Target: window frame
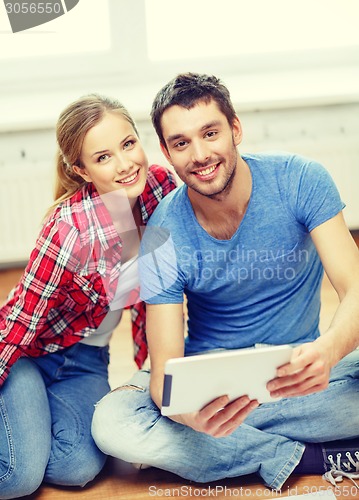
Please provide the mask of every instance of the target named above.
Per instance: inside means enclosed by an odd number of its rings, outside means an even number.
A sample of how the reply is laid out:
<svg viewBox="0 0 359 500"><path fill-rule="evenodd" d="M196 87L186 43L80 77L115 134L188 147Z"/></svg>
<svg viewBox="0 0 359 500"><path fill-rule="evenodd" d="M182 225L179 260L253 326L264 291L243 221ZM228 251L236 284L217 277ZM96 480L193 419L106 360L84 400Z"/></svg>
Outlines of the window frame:
<svg viewBox="0 0 359 500"><path fill-rule="evenodd" d="M142 62L146 57L145 45L141 43L131 45L131 58L126 51L121 51L121 47L126 47L133 36L137 39L143 38L143 31L145 27L145 12L143 0L106 0L109 4L111 39L111 48L107 51L71 54L58 54L54 57L46 55L41 57L8 59L0 60L0 72L1 76L0 87L19 90L24 87L28 89L61 88L67 84L85 81L89 79L96 81L105 78L121 77L130 74L133 70L135 61ZM121 30L114 20L123 18L123 12L131 12L131 17L136 18L136 23L121 23ZM24 81L24 71L26 71L26 81Z"/></svg>
<svg viewBox="0 0 359 500"><path fill-rule="evenodd" d="M191 71L215 74L223 78L245 75L274 74L283 72L290 73L305 71L317 71L321 69L339 69L345 67L359 68L359 46L311 50L295 51L295 57L291 57L291 53L255 54L234 57L206 58L159 62L151 62L148 57L147 50L146 15L145 0L107 0L109 4L111 39L111 49L105 52L93 53L56 55L56 57L21 58L0 61L0 89L3 95L7 92L38 93L60 91L67 88L80 88L85 92L103 87L120 88L124 93L135 85L142 89L146 84L158 88L177 73L185 71Z"/></svg>

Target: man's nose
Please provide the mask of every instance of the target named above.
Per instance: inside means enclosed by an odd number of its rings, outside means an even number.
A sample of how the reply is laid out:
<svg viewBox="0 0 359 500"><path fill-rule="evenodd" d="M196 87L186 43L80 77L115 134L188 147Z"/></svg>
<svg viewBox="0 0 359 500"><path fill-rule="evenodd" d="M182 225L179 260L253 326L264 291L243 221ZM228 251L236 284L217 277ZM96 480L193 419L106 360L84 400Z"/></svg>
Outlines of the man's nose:
<svg viewBox="0 0 359 500"><path fill-rule="evenodd" d="M210 153L208 147L205 142L201 141L196 142L192 143L192 161L194 164L198 163L203 164L207 163L206 162L210 157Z"/></svg>

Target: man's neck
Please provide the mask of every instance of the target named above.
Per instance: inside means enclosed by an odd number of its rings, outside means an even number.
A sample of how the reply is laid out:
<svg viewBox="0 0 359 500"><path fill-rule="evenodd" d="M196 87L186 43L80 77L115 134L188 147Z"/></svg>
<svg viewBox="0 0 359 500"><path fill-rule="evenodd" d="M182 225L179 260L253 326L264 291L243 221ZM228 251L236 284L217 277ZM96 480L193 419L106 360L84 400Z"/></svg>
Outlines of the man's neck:
<svg viewBox="0 0 359 500"><path fill-rule="evenodd" d="M189 188L188 191L189 198L196 217L199 223L209 234L217 239L230 239L238 228L246 212L252 190L252 177L248 166L239 155L236 171L230 191L215 198L211 198L200 194Z"/></svg>

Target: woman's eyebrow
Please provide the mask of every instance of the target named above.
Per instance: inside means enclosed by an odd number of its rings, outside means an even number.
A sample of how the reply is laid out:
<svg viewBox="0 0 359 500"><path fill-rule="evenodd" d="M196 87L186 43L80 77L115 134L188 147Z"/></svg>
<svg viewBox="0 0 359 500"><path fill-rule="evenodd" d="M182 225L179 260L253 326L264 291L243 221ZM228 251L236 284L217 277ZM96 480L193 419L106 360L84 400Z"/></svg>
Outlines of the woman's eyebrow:
<svg viewBox="0 0 359 500"><path fill-rule="evenodd" d="M91 155L92 157L96 155L105 153L109 151L107 148L106 150L98 151L94 153Z"/></svg>
<svg viewBox="0 0 359 500"><path fill-rule="evenodd" d="M105 153L109 151L109 149L105 149L105 150L98 151L94 153L91 155L92 157L96 155ZM132 134L127 135L123 140L122 139L120 143L121 145L125 143L131 136L132 138Z"/></svg>

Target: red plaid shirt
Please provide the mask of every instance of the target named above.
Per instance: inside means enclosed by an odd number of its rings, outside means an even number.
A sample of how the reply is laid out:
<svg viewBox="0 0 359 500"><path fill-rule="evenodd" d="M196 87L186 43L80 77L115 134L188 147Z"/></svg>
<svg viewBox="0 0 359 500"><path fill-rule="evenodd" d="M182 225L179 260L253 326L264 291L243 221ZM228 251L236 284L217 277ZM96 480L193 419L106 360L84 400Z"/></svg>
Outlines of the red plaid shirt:
<svg viewBox="0 0 359 500"><path fill-rule="evenodd" d="M92 184L87 184L68 200L60 204L46 221L37 240L36 245L30 256L29 262L20 281L5 304L0 308L0 386L6 378L12 365L21 356L39 356L70 346L96 330L109 310L109 305L116 292L121 265L121 253L122 245L108 212ZM165 168L155 165L150 167L145 189L140 198L142 220L145 225L161 199L176 187L173 174ZM147 356L147 346L145 334L145 304L131 297L131 308L132 330L135 348L135 360L138 366L142 365Z"/></svg>

